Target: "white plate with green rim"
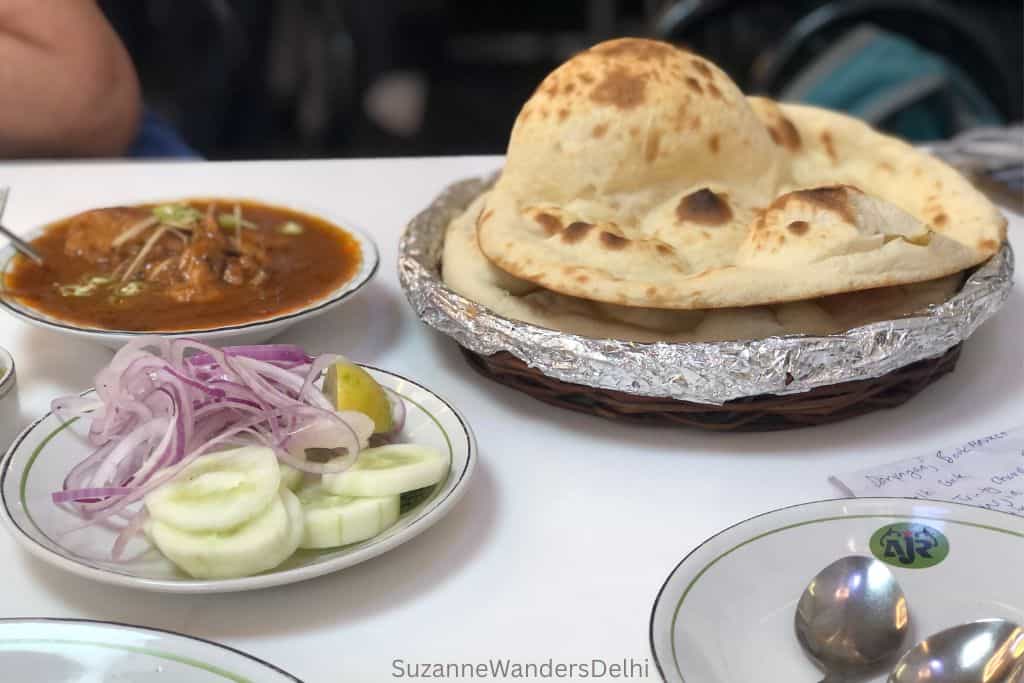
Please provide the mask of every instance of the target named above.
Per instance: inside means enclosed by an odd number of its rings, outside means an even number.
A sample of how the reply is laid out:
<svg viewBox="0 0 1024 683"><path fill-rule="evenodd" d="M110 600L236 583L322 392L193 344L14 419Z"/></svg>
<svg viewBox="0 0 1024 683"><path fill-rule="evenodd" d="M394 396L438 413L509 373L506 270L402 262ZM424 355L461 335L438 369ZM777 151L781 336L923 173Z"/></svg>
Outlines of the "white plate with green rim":
<svg viewBox="0 0 1024 683"><path fill-rule="evenodd" d="M35 422L14 441L0 465L0 515L11 533L31 553L53 565L83 577L117 585L155 591L182 593L212 593L242 591L292 583L330 573L375 557L407 541L433 525L460 500L471 477L477 457L475 439L466 421L448 402L414 381L380 369L364 366L377 381L402 397L406 408L406 422L398 440L433 446L450 457L448 477L430 490L403 496L402 514L396 524L372 539L340 548L315 551L300 550L282 565L262 574L241 578L217 580L196 580L184 575L141 537L130 542L121 561L111 560L110 553L117 531L97 526L71 532L67 530L81 525L81 519L51 502L51 493L59 490L70 467L92 452L83 437L89 425L81 420L63 424L50 412Z"/></svg>
<svg viewBox="0 0 1024 683"><path fill-rule="evenodd" d="M243 652L210 641L172 632L110 622L70 619L0 619L0 667L5 681L45 681L49 683L79 683L83 681L125 682L168 681L176 683L302 683L299 679L270 664Z"/></svg>
<svg viewBox="0 0 1024 683"><path fill-rule="evenodd" d="M888 563L907 596L911 619L907 648L929 634L971 620L1001 616L1024 624L1024 518L964 505L898 498L864 498L822 501L783 508L747 520L716 534L690 553L670 574L654 602L650 624L650 640L655 661L665 681L676 683L748 683L752 681L819 681L823 675L803 652L794 634L794 615L797 601L811 579L822 569L846 554L873 555ZM885 675L862 679L866 683L884 683Z"/></svg>

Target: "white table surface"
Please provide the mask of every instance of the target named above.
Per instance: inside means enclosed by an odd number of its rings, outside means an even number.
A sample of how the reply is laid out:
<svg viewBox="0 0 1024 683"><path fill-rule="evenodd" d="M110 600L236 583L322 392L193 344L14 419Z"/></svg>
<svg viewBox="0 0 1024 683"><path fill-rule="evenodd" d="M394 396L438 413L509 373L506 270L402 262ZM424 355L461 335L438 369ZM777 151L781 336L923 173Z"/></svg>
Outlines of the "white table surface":
<svg viewBox="0 0 1024 683"><path fill-rule="evenodd" d="M650 680L658 678L648 645L648 619L655 594L674 565L706 537L728 525L780 506L838 496L827 476L939 448L1024 422L1024 354L1024 294L1015 289L1003 311L968 342L957 370L902 407L829 426L772 434L717 434L626 426L553 409L474 374L450 341L419 323L402 295L396 277L396 242L406 222L448 182L497 169L497 156L429 159L227 163L8 164L0 167L0 182L13 188L4 223L17 231L95 206L189 195L236 195L290 203L347 218L377 238L383 262L375 280L346 305L285 332L280 338L317 352L331 350L416 378L450 400L467 416L480 441L480 463L465 499L437 526L390 553L333 575L286 587L251 593L189 597L128 591L75 578L28 556L7 533L0 533L0 617L81 617L161 627L220 641L263 657L310 682L391 680L393 662L481 662L493 657L528 662L650 659ZM82 390L112 353L97 345L73 342L0 314L0 343L16 357L18 392L0 402L0 440L5 444L57 395ZM1024 235L1024 219L1012 219L1011 239Z"/></svg>

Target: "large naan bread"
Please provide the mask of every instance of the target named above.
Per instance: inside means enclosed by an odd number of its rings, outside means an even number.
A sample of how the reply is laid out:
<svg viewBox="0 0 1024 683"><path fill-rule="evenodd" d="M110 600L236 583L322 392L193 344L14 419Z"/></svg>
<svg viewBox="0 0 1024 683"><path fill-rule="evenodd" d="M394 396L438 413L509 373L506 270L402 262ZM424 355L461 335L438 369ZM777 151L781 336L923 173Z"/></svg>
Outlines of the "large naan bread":
<svg viewBox="0 0 1024 683"><path fill-rule="evenodd" d="M698 342L755 339L788 334L833 334L872 322L895 319L945 301L958 289L962 278L956 275L921 283L854 292L811 300L771 305L705 310L671 310L620 306L567 296L514 277L493 265L480 251L475 226L490 196L484 193L448 226L442 258L443 280L455 291L503 316L548 328L594 338L607 338L643 342Z"/></svg>
<svg viewBox="0 0 1024 683"><path fill-rule="evenodd" d="M476 222L479 248L494 265L514 277L572 297L630 307L670 309L705 309L777 303L942 278L982 262L996 252L1005 238L1005 218L953 168L847 116L812 107L778 104L762 98L746 98L714 64L667 44L635 38L605 42L572 58L548 76L522 110L513 129L505 167Z"/></svg>

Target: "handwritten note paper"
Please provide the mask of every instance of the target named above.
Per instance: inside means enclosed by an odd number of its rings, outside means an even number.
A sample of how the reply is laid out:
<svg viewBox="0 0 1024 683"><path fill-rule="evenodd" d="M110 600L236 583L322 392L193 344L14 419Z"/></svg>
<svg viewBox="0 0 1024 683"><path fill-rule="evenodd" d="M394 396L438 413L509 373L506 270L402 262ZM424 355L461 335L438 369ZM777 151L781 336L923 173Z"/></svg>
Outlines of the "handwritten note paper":
<svg viewBox="0 0 1024 683"><path fill-rule="evenodd" d="M885 465L831 477L830 481L852 496L884 496L907 497L962 503L1024 516L1024 431L1011 431L988 435L951 449L945 449Z"/></svg>

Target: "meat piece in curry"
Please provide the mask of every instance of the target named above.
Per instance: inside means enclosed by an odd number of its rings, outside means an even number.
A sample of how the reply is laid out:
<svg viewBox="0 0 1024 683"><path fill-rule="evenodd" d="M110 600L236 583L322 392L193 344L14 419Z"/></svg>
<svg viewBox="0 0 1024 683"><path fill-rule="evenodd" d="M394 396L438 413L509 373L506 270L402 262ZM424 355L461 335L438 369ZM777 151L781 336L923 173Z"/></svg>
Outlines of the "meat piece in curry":
<svg viewBox="0 0 1024 683"><path fill-rule="evenodd" d="M76 323L119 330L175 331L229 325L267 317L298 308L326 295L352 277L361 262L358 243L345 231L321 219L291 210L249 202L225 202L197 200L186 203L105 208L88 211L51 226L33 243L44 256L43 267L19 257L5 279L5 292L49 315Z"/></svg>
<svg viewBox="0 0 1024 683"><path fill-rule="evenodd" d="M143 208L125 207L112 208L87 211L77 216L68 226L64 250L67 255L80 257L94 264L107 264L116 251L113 243L129 226L140 221L153 218L152 213Z"/></svg>

